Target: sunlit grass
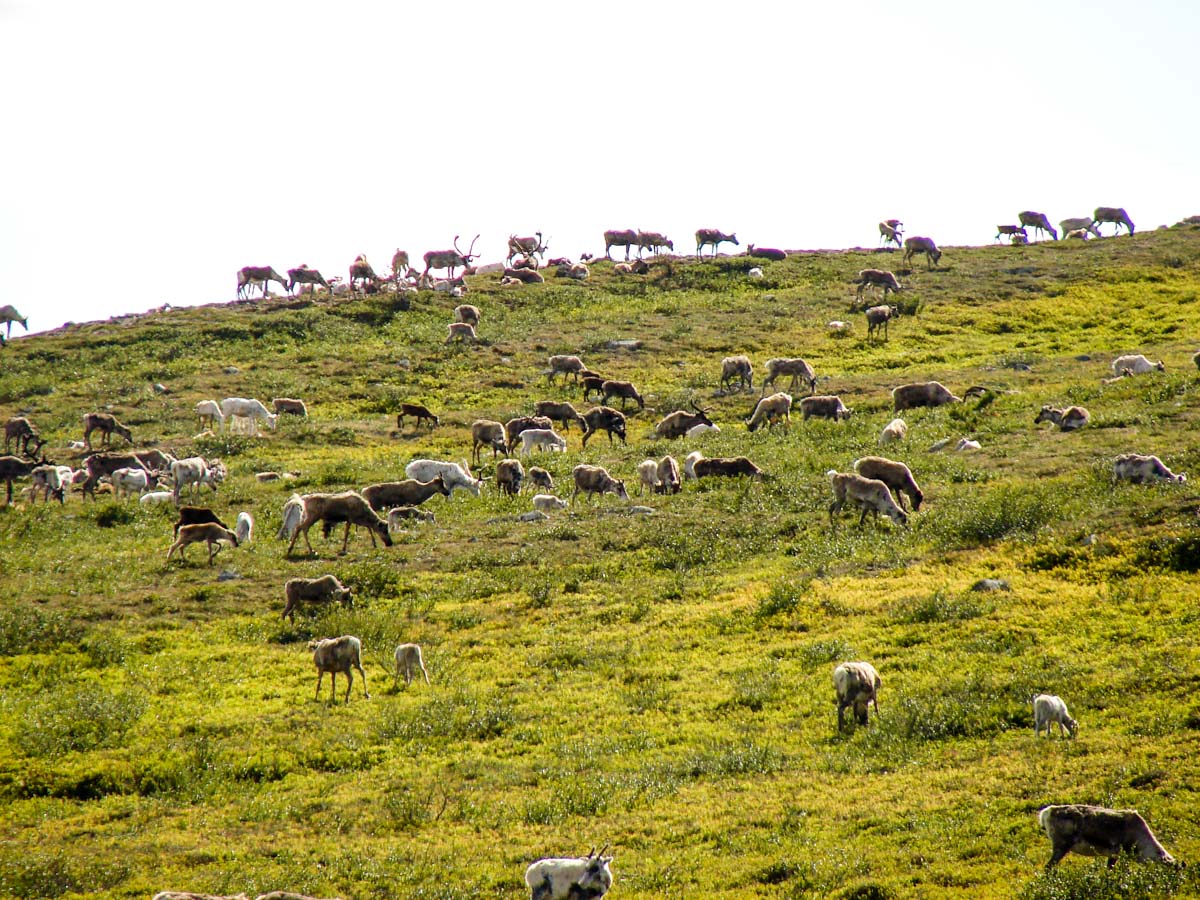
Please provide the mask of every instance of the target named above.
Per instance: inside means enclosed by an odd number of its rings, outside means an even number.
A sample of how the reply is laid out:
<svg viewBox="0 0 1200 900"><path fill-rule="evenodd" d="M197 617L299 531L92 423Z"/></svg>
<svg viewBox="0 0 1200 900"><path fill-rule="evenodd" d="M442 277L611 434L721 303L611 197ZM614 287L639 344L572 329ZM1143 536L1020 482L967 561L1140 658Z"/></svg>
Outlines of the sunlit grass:
<svg viewBox="0 0 1200 900"><path fill-rule="evenodd" d="M520 873L532 859L613 844L620 897L1141 897L1197 894L1195 873L1070 856L1049 876L1036 809L1054 801L1137 807L1176 858L1194 860L1200 845L1192 786L1197 780L1197 500L1190 486L1112 485L1110 460L1120 452L1158 453L1174 470L1200 474L1195 336L1200 333L1200 230L1176 229L1116 240L947 250L940 270L899 271L904 308L886 343L867 340L851 282L860 267L899 268L899 255L861 251L795 255L748 282L743 259L677 260L630 280L597 262L590 282L505 289L476 278L469 300L483 310L478 347L444 345L452 300L426 293L404 305L386 297L170 312L10 342L0 376L0 403L35 420L55 461L76 462L81 413L110 405L142 444L224 458L231 477L208 502L230 522L244 508L258 521L253 544L165 563L175 511L107 500L0 508L0 566L9 600L0 605L0 823L0 897L147 897L164 888L226 893L292 889L323 897L525 897ZM577 462L601 463L633 486L638 461L664 455L750 456L771 479L688 482L680 495L643 497L653 516L629 516L613 497L574 504L545 523L516 523L528 497L432 498L436 522L399 532L387 550L357 532L341 557L341 528L289 560L274 535L287 496L397 479L413 457L466 458L471 420L529 413L537 399L581 399L577 386L545 381L550 353L579 353L595 369L639 384L648 409L630 416L628 446L569 435L569 452L538 457L567 497ZM875 452L896 384L935 378L957 392L985 385L986 400L906 413L908 441L884 452L909 463L927 498L907 528L830 518L828 471ZM766 357L803 355L856 413L849 422L803 421L752 435L743 427L757 394L718 392L720 357L734 352ZM233 396L302 396L311 414L258 437L196 436L195 401ZM362 638L370 700L357 682L348 704L316 698L309 639L351 633ZM849 659L871 659L884 681L870 726L837 734L831 670ZM355 607L314 609L281 621L285 579L329 573L353 587ZM1033 739L1031 694L1061 694L1082 726L1074 741ZM724 429L695 441L650 439L659 417L694 400ZM1032 424L1042 403L1087 405L1094 424L1073 435ZM1113 355L1133 350L1166 360L1167 372L1104 384ZM406 640L422 644L432 683L395 681L391 650ZM402 400L423 401L443 417L439 429L396 429L394 412ZM981 441L978 453L928 449L967 435ZM971 591L981 578L1003 578L1010 590ZM291 481L258 483L263 470L298 472ZM850 336L832 337L828 320L852 319ZM644 342L635 352L607 346L626 338Z"/></svg>

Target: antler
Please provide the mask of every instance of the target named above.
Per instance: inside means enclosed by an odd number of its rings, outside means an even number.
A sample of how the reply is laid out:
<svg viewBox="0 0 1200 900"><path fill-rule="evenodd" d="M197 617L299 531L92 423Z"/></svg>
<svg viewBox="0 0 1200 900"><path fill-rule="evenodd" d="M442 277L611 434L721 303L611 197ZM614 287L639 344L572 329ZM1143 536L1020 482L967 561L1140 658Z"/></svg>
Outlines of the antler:
<svg viewBox="0 0 1200 900"><path fill-rule="evenodd" d="M455 251L462 255L459 247L458 246L459 235L455 235L453 242L453 244Z"/></svg>
<svg viewBox="0 0 1200 900"><path fill-rule="evenodd" d="M469 249L467 254L464 255L469 259L474 257L473 251L474 245L480 235L479 233L472 241Z"/></svg>

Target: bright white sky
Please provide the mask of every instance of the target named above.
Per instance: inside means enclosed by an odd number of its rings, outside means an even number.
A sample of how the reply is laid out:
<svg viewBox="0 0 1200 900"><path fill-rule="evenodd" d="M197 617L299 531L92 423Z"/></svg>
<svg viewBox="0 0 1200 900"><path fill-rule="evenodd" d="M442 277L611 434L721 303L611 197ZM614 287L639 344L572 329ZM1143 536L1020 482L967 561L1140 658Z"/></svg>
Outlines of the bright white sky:
<svg viewBox="0 0 1200 900"><path fill-rule="evenodd" d="M361 251L382 271L398 246L414 257L480 233L481 263L501 259L509 233L549 235L551 256L602 251L607 228L641 228L671 235L679 252L692 251L698 226L736 231L742 242L791 248L875 246L878 220L894 216L942 244L986 243L1023 208L1046 211L1053 222L1106 205L1126 207L1140 231L1200 213L1199 4L1185 0L1048 0L714 4L709 2L599 3L306 0L180 3L161 0L0 0L0 107L6 124L0 154L0 302L17 305L35 331L160 306L233 300L240 266L309 264L341 276Z"/></svg>

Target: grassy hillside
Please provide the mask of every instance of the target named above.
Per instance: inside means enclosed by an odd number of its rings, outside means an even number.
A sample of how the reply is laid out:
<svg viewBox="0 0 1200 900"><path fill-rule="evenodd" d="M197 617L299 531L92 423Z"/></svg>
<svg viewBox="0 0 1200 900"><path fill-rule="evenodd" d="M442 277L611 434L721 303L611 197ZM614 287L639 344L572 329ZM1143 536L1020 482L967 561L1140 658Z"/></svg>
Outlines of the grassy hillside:
<svg viewBox="0 0 1200 900"><path fill-rule="evenodd" d="M245 509L258 520L253 544L165 565L174 510L71 497L63 508L19 501L0 511L0 799L0 897L144 897L164 888L230 893L289 889L342 898L518 898L529 861L613 844L614 897L943 897L1102 898L1200 894L1197 873L1069 856L1052 877L1035 812L1046 803L1079 802L1138 808L1177 859L1200 859L1198 496L1193 487L1112 485L1110 460L1120 452L1156 453L1177 472L1200 473L1200 373L1190 359L1200 340L1200 227L1099 241L947 249L941 269L902 272L904 313L885 342L868 343L850 282L863 266L899 267L899 255L863 251L798 253L750 281L745 258L662 261L644 278L619 278L601 261L588 282L504 288L476 279L469 300L483 310L479 346L444 345L453 302L439 295L283 301L175 310L12 341L2 352L0 414L27 414L50 440L51 460L77 463L81 413L110 406L142 445L223 458L231 476L210 502L228 522ZM690 482L679 495L644 500L656 513L637 517L613 497L575 506L544 524L515 523L529 497L433 498L436 523L397 534L391 550L354 535L347 556L312 532L317 555L288 558L274 536L287 495L398 479L412 457L467 458L470 421L531 412L535 400L579 395L541 376L549 353L580 353L595 370L634 381L648 397L625 446L569 432L569 453L540 459L568 496L573 465L598 462L635 487L637 462L650 455L750 456L772 479ZM906 528L828 520L828 469L848 470L891 418L890 387L928 378L991 390L982 400L905 414L910 437L888 454L910 464L928 499ZM856 414L846 423L793 420L790 430L746 432L753 396L717 392L721 356L766 357L804 355ZM261 437L196 437L195 401L228 396L305 398L311 415ZM315 701L309 638L351 633L363 639L371 699L357 683L349 705ZM844 659L870 659L881 673L880 715L865 729L836 734L831 670ZM330 572L355 588L357 606L281 621L284 580ZM1060 693L1082 725L1076 741L1033 739L1031 694ZM694 399L723 427L697 442L650 440L654 421ZM421 642L433 684L394 687L388 664L400 641ZM1070 435L1032 422L1042 403L1087 405L1093 425ZM1130 351L1164 359L1167 371L1104 384L1112 357ZM442 414L441 428L395 431L400 400L423 401ZM983 444L978 453L928 452L935 441L969 435ZM261 470L299 471L288 484L256 482ZM1006 579L1011 591L971 592L983 577ZM829 319L852 319L852 335L830 336ZM643 341L638 351L607 349L621 338Z"/></svg>

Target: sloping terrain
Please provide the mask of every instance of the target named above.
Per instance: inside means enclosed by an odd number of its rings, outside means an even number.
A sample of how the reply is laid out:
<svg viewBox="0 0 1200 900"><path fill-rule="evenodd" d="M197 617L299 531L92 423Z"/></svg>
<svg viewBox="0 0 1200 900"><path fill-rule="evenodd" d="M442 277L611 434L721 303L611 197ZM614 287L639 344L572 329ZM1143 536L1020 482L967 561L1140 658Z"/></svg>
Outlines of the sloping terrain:
<svg viewBox="0 0 1200 900"><path fill-rule="evenodd" d="M166 565L174 509L71 497L63 507L19 500L0 511L0 798L0 896L145 898L162 889L252 893L283 888L342 898L520 898L529 861L613 845L614 897L1129 897L1200 894L1196 871L1068 857L1051 877L1040 875L1050 850L1035 813L1048 802L1137 807L1177 859L1200 859L1198 498L1192 485L1114 485L1110 465L1119 452L1157 453L1174 471L1199 475L1200 228L1186 227L1101 241L947 249L940 268L906 271L888 341L868 341L851 282L861 267L898 268L899 254L863 251L797 253L782 261L662 259L646 277L620 277L602 260L589 281L504 288L477 277L467 300L482 309L478 346L445 344L453 302L440 294L284 300L173 310L14 340L1 351L0 414L26 414L46 435L51 460L78 464L82 413L109 408L144 446L223 459L231 474L209 503L229 523L244 509L257 519L256 539L205 564L201 547ZM394 548L374 547L361 530L340 557L341 529L290 560L274 537L287 496L400 479L410 458L467 459L472 421L530 413L537 399L581 399L575 385L546 382L546 358L576 352L595 370L636 383L648 408L630 414L628 445L568 432L569 452L539 458L568 497L574 464L602 464L634 490L638 461L664 455L749 456L771 479L687 482L679 495L641 498L654 515L631 515L615 497L577 503L543 523L516 523L529 495L432 498L436 522L396 533ZM924 379L988 391L961 404L907 412L908 440L883 452L910 464L927 497L907 528L829 518L829 468L847 472L893 416L889 389ZM748 433L746 426L767 357L803 355L854 416ZM303 397L311 414L258 437L196 435L195 402L226 397ZM309 639L345 633L362 638L371 699L357 681L349 704L316 702ZM831 670L845 659L869 659L881 673L880 710L868 727L837 734ZM356 605L280 620L285 580L331 572L354 588ZM1060 694L1081 724L1076 740L1034 739L1030 696ZM694 400L723 428L694 441L650 439L654 422ZM403 640L421 643L433 684L393 685L391 652ZM742 352L755 362L754 394L718 392L721 357ZM1032 423L1042 404L1087 406L1093 424L1075 434ZM1111 359L1129 351L1164 360L1166 371L1108 382ZM422 401L442 416L439 428L395 428L401 401ZM300 472L293 482L258 483L263 470ZM1005 579L1010 590L972 592L980 578ZM850 335L830 334L831 319L852 321ZM953 452L968 435L981 450Z"/></svg>

